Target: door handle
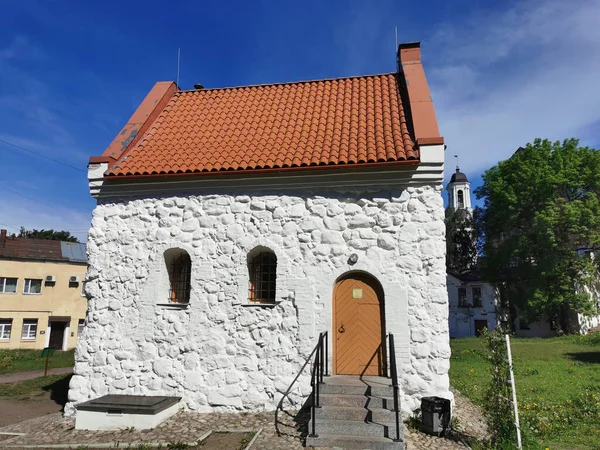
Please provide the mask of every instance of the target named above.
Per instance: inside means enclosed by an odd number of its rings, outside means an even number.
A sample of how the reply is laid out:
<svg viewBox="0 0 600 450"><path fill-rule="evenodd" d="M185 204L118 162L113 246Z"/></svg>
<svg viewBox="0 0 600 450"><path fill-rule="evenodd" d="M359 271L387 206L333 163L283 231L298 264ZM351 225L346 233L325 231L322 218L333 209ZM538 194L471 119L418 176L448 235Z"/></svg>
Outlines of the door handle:
<svg viewBox="0 0 600 450"><path fill-rule="evenodd" d="M345 331L345 329L343 324L343 322L338 330L339 333L344 333Z"/></svg>

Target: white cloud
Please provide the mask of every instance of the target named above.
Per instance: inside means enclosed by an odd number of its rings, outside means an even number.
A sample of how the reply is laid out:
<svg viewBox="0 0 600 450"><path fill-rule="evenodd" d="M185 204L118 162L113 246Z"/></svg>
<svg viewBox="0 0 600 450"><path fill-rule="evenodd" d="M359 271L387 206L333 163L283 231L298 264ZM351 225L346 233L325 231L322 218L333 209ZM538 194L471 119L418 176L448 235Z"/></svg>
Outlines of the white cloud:
<svg viewBox="0 0 600 450"><path fill-rule="evenodd" d="M461 23L441 24L438 33L423 44L423 56L442 133L448 146L446 157L450 174L453 166L452 155L460 154L461 167L465 172L473 174L479 173L511 155L516 148L538 137L556 139L580 137L583 144L600 143L600 135L593 136L593 124L600 120L600 59L596 58L600 50L600 3L596 1L565 2L552 0L543 2L521 2L510 10L468 17Z"/></svg>

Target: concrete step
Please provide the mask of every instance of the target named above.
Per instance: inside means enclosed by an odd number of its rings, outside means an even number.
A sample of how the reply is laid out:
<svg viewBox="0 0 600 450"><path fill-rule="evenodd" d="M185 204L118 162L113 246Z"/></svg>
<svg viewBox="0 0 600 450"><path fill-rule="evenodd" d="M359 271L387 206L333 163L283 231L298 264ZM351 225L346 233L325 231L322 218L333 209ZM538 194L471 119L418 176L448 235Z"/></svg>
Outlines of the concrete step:
<svg viewBox="0 0 600 450"><path fill-rule="evenodd" d="M390 437L394 437L396 432L395 424L387 423L372 423L350 420L318 419L316 423L316 434L322 434L320 433L329 434L351 436L363 436ZM312 418L309 422L309 432L312 431ZM401 438L403 435L403 425L401 422L400 427Z"/></svg>
<svg viewBox="0 0 600 450"><path fill-rule="evenodd" d="M323 406L342 406L366 408L370 409L379 408L393 410L394 404L393 396L390 397L386 396L382 397L378 396L356 395L352 394L325 394L321 393L319 397L320 405Z"/></svg>
<svg viewBox="0 0 600 450"><path fill-rule="evenodd" d="M404 442L395 442L389 438L374 437L350 436L338 435L321 433L316 437L307 436L306 441L306 447L335 447L345 449L392 450L405 450L406 446Z"/></svg>
<svg viewBox="0 0 600 450"><path fill-rule="evenodd" d="M335 377L324 378L324 383L320 385L320 392L330 394L345 394L364 395L383 396L381 397L393 396L393 389L391 385L381 384L372 384L366 383L348 384L336 382Z"/></svg>
<svg viewBox="0 0 600 450"><path fill-rule="evenodd" d="M388 409L378 408L351 407L345 406L323 406L323 407L315 409L315 415L317 419L317 425L319 424L321 419L349 420L353 420L361 422L391 423L395 423L395 412ZM399 420L402 424L402 419L400 416Z"/></svg>

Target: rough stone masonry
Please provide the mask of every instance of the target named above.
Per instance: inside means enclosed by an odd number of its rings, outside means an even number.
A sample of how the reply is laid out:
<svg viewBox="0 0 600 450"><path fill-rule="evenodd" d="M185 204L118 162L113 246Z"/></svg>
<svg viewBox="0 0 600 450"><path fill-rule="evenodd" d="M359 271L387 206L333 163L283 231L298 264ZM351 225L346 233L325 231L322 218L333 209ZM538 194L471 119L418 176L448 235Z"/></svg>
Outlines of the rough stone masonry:
<svg viewBox="0 0 600 450"><path fill-rule="evenodd" d="M332 292L337 278L350 271L365 271L379 280L384 290L386 331L395 334L404 413L416 409L422 395L440 395L450 398L448 375L450 351L448 339L444 214L440 184L400 189L335 189L313 192L301 190L289 195L267 191L238 195L184 195L160 198L100 200L94 211L88 243L90 265L85 288L89 301L88 321L75 353L76 362L65 413L72 416L75 404L107 394L182 395L186 409L202 412L255 411L274 410L281 396L298 373L316 343L319 332L332 329ZM248 301L248 253L257 247L267 247L277 255L277 305L260 307ZM175 307L168 303L169 280L164 254L169 249L184 249L192 259L191 299L187 308ZM305 369L290 400L298 407L310 393L309 367ZM349 255L358 254L358 263L349 264Z"/></svg>

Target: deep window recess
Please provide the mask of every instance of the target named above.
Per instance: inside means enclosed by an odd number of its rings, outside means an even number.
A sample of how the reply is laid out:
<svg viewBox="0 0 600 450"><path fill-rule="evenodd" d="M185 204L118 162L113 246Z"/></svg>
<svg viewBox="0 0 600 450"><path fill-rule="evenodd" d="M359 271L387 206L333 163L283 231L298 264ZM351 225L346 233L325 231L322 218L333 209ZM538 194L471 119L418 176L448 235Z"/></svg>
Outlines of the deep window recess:
<svg viewBox="0 0 600 450"><path fill-rule="evenodd" d="M17 278L8 278L0 277L0 293L16 293L17 289Z"/></svg>
<svg viewBox="0 0 600 450"><path fill-rule="evenodd" d="M459 190L457 193L458 206L459 208L463 208L464 206L464 194L462 190Z"/></svg>
<svg viewBox="0 0 600 450"><path fill-rule="evenodd" d="M26 294L39 294L41 293L42 285L42 280L40 279L25 279L23 293Z"/></svg>
<svg viewBox="0 0 600 450"><path fill-rule="evenodd" d="M21 340L34 340L36 339L38 320L36 319L24 319L23 322Z"/></svg>
<svg viewBox="0 0 600 450"><path fill-rule="evenodd" d="M169 296L170 302L177 303L189 303L191 286L191 261L190 256L186 253L182 253L173 259L169 266L170 291Z"/></svg>
<svg viewBox="0 0 600 450"><path fill-rule="evenodd" d="M482 300L481 287L473 287L472 290L473 302L473 306L476 307L481 307L482 305Z"/></svg>
<svg viewBox="0 0 600 450"><path fill-rule="evenodd" d="M462 287L458 287L458 306L461 307L467 307L467 295L466 288Z"/></svg>
<svg viewBox="0 0 600 450"><path fill-rule="evenodd" d="M276 294L276 279L277 257L273 252L267 251L262 251L249 258L248 268L249 272L249 301L254 302L267 303L271 303L275 302Z"/></svg>
<svg viewBox="0 0 600 450"><path fill-rule="evenodd" d="M78 323L78 327L77 332L78 337L81 336L82 333L84 328L85 320L83 319L79 319Z"/></svg>
<svg viewBox="0 0 600 450"><path fill-rule="evenodd" d="M12 327L12 319L0 319L0 340L10 340Z"/></svg>

